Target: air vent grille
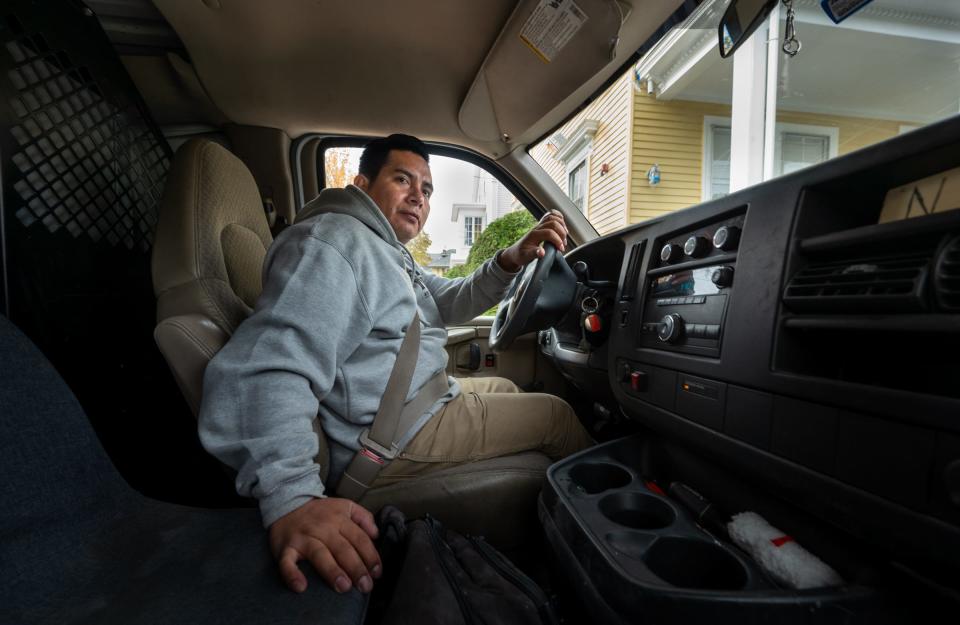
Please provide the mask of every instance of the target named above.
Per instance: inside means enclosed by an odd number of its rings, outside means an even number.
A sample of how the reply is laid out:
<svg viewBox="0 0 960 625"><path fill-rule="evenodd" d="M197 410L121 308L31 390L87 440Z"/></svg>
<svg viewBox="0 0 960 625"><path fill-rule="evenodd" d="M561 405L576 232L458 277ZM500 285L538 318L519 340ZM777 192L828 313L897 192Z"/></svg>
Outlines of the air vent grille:
<svg viewBox="0 0 960 625"><path fill-rule="evenodd" d="M621 301L629 301L634 299L639 281L638 274L646 241L641 242L633 245L630 254L624 283L621 295Z"/></svg>
<svg viewBox="0 0 960 625"><path fill-rule="evenodd" d="M954 312L960 311L960 236L956 236L943 248L937 261L935 276L935 285L938 303L942 310Z"/></svg>
<svg viewBox="0 0 960 625"><path fill-rule="evenodd" d="M916 311L925 309L923 293L930 260L930 254L918 253L893 256L843 260L813 263L800 270L788 284L784 297L784 303L793 310L841 313L846 312L869 312Z"/></svg>

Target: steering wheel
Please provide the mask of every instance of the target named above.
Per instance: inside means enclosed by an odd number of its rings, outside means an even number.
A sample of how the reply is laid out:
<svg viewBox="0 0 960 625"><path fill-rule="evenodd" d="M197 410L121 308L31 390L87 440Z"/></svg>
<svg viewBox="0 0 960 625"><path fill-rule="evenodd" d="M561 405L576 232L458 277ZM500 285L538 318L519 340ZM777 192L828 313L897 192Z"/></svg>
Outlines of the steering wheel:
<svg viewBox="0 0 960 625"><path fill-rule="evenodd" d="M573 301L576 291L576 276L563 257L551 243L544 243L544 256L531 262L517 275L500 304L492 325L488 341L491 351L500 352L507 350L517 337L528 332L547 328L555 324L569 308Z"/></svg>

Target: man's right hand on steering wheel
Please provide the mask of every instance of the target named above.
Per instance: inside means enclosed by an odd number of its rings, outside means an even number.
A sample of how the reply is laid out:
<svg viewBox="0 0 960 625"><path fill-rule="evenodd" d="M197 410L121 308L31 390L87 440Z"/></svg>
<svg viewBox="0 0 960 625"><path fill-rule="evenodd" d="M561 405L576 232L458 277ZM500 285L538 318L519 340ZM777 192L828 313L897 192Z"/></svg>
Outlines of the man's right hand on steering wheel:
<svg viewBox="0 0 960 625"><path fill-rule="evenodd" d="M519 271L530 262L544 256L544 251L541 244L545 242L551 243L561 252L565 252L565 243L568 233L563 216L559 211L551 210L542 217L537 225L533 228L514 244L504 249L498 256L498 262L501 268L512 273Z"/></svg>

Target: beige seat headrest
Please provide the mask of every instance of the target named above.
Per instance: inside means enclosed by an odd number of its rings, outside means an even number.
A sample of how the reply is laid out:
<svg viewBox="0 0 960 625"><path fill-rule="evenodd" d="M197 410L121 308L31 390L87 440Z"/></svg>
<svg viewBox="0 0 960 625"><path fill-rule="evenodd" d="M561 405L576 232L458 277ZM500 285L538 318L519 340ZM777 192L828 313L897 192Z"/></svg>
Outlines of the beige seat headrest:
<svg viewBox="0 0 960 625"><path fill-rule="evenodd" d="M181 146L176 155L164 190L154 246L152 265L154 290L157 297L158 322L172 316L196 313L205 315L230 335L250 313L262 288L261 277L262 263L272 239L255 180L243 162L217 143L203 139L193 139Z"/></svg>

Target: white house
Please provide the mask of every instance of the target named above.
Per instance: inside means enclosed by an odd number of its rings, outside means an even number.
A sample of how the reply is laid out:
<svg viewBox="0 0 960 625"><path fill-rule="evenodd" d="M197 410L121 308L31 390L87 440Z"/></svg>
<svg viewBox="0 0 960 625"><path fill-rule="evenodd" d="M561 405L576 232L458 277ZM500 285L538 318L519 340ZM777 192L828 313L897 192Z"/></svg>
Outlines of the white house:
<svg viewBox="0 0 960 625"><path fill-rule="evenodd" d="M463 264L466 260L470 250L479 235L489 223L515 209L516 203L511 193L493 176L478 166L474 166L472 196L472 202L453 203L451 213L451 221L457 223L457 239L452 261L453 265Z"/></svg>

